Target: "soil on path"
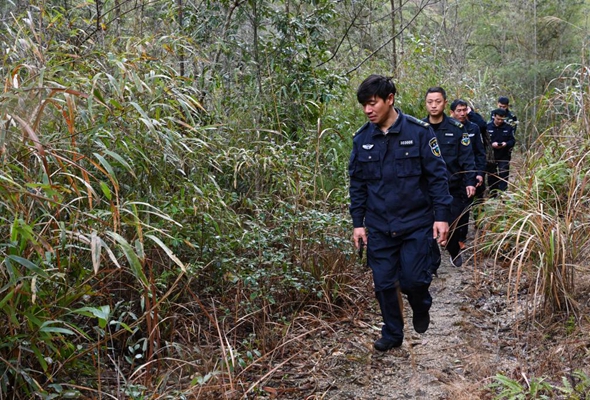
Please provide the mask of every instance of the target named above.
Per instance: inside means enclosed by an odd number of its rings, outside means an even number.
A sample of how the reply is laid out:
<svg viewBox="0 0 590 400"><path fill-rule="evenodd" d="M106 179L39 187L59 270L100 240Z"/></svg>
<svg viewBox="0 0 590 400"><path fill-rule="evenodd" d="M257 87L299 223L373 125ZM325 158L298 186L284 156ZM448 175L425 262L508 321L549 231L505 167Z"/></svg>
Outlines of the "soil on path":
<svg viewBox="0 0 590 400"><path fill-rule="evenodd" d="M460 268L452 267L449 262L444 260L431 286L433 301L430 329L422 335L414 332L411 322L411 310L404 298L404 313L406 317L405 338L402 347L382 353L373 350L373 341L380 337L381 319L370 283L372 278L368 270L363 278L368 282L363 295L367 312L328 324L309 337L305 348L299 348L300 355L282 367L290 389L273 393L275 398L320 399L482 399L487 396L482 389L490 382L485 378L495 375L496 371L504 371L509 374L517 369L517 364L512 346L504 344L510 342L512 317L505 303L505 295L491 291L481 295L476 291L477 284L486 274L485 266L474 268L472 257Z"/></svg>

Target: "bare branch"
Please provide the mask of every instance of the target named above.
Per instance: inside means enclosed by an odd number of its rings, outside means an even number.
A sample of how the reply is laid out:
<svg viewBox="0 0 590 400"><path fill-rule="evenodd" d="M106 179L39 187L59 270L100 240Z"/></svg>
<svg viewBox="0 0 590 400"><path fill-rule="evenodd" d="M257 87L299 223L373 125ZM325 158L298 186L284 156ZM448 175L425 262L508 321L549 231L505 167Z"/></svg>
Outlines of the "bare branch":
<svg viewBox="0 0 590 400"><path fill-rule="evenodd" d="M430 2L430 0L426 0L426 2L422 2L419 9L415 15L411 19L397 34L385 42L353 68L345 72L347 75L355 71L363 65L367 61L381 50L397 37L401 35L413 22L422 12L426 7L437 2L437 1Z"/></svg>

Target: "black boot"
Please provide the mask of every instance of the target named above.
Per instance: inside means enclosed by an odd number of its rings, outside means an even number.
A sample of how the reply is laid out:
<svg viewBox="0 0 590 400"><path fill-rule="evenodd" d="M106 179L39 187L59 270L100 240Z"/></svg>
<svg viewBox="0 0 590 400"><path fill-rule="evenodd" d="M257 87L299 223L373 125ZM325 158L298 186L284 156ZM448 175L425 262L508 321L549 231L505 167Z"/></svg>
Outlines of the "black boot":
<svg viewBox="0 0 590 400"><path fill-rule="evenodd" d="M382 328L382 337L374 343L374 348L379 351L386 351L392 348L399 347L402 345L403 339L403 330L404 324L400 301L401 299L401 295L397 288L393 288L380 291L375 293L380 306L382 316L384 324Z"/></svg>
<svg viewBox="0 0 590 400"><path fill-rule="evenodd" d="M417 287L410 291L405 292L408 297L408 302L412 308L412 322L414 326L414 330L419 333L425 333L430 323L430 307L432 304L432 297L429 291L430 285L422 285L424 286Z"/></svg>
<svg viewBox="0 0 590 400"><path fill-rule="evenodd" d="M413 322L414 330L418 333L424 333L428 329L430 322L429 310L432 303L432 298L429 292L429 285L424 285L407 292L408 302L409 302L413 312Z"/></svg>

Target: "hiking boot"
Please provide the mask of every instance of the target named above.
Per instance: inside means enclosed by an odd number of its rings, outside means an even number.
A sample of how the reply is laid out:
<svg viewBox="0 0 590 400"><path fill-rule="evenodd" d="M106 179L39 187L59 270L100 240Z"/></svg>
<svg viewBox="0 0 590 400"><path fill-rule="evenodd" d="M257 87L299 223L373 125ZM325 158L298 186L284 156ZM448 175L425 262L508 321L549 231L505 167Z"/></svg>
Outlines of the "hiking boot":
<svg viewBox="0 0 590 400"><path fill-rule="evenodd" d="M383 338L381 338L374 342L374 348L379 351L384 352L390 350L390 349L400 347L402 344L403 340L391 340L381 337Z"/></svg>
<svg viewBox="0 0 590 400"><path fill-rule="evenodd" d="M462 266L463 262L461 254L458 254L454 259L451 255L450 259L451 265L458 268Z"/></svg>
<svg viewBox="0 0 590 400"><path fill-rule="evenodd" d="M413 315L413 322L414 330L418 333L422 333L426 332L429 326L430 320L429 312L428 311L424 313L417 313Z"/></svg>

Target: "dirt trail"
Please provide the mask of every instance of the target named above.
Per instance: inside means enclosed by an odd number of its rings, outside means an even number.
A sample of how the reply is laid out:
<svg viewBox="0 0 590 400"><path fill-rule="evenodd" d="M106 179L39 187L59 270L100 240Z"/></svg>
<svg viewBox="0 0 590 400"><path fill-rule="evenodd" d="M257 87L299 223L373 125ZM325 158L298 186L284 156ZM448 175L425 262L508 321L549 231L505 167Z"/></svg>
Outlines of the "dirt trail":
<svg viewBox="0 0 590 400"><path fill-rule="evenodd" d="M372 350L372 341L379 337L380 329L378 309L375 308L371 314L372 323L364 333L356 339L361 346L343 342L339 344L340 361L344 364L348 363L353 370L360 366L353 360L361 355L367 361L361 371L354 371L350 376L363 376L360 381L341 379L347 377L334 377L339 384L339 389L334 390L325 398L338 399L444 399L449 398L447 383L455 380L465 372L462 357L469 346L462 329L465 324L462 306L468 302L462 291L465 286L465 277L470 275L469 268L456 269L445 262L439 270L439 277L434 279L431 289L434 301L431 311L431 324L429 330L421 335L414 332L411 323L411 312L406 301L404 310L406 315L405 340L401 348L384 353L379 353Z"/></svg>
<svg viewBox="0 0 590 400"><path fill-rule="evenodd" d="M482 272L474 272L472 260L468 260L461 269L453 267L443 258L438 277L434 278L431 289L434 301L431 311L431 324L429 330L421 335L414 332L411 322L411 312L404 298L404 310L406 315L405 338L401 348L382 353L373 350L372 344L380 335L380 315L369 284L366 288L367 312L333 324L311 340L313 351L307 354L307 362L300 365L301 379L296 383L298 396L288 398L309 399L449 399L458 400L483 398L479 389L486 384L481 377L489 377L499 370L510 371L515 368L513 360L500 353L501 336L505 333L506 307L493 303L502 302L502 296L474 296L473 280ZM364 279L371 282L371 275L368 271Z"/></svg>

